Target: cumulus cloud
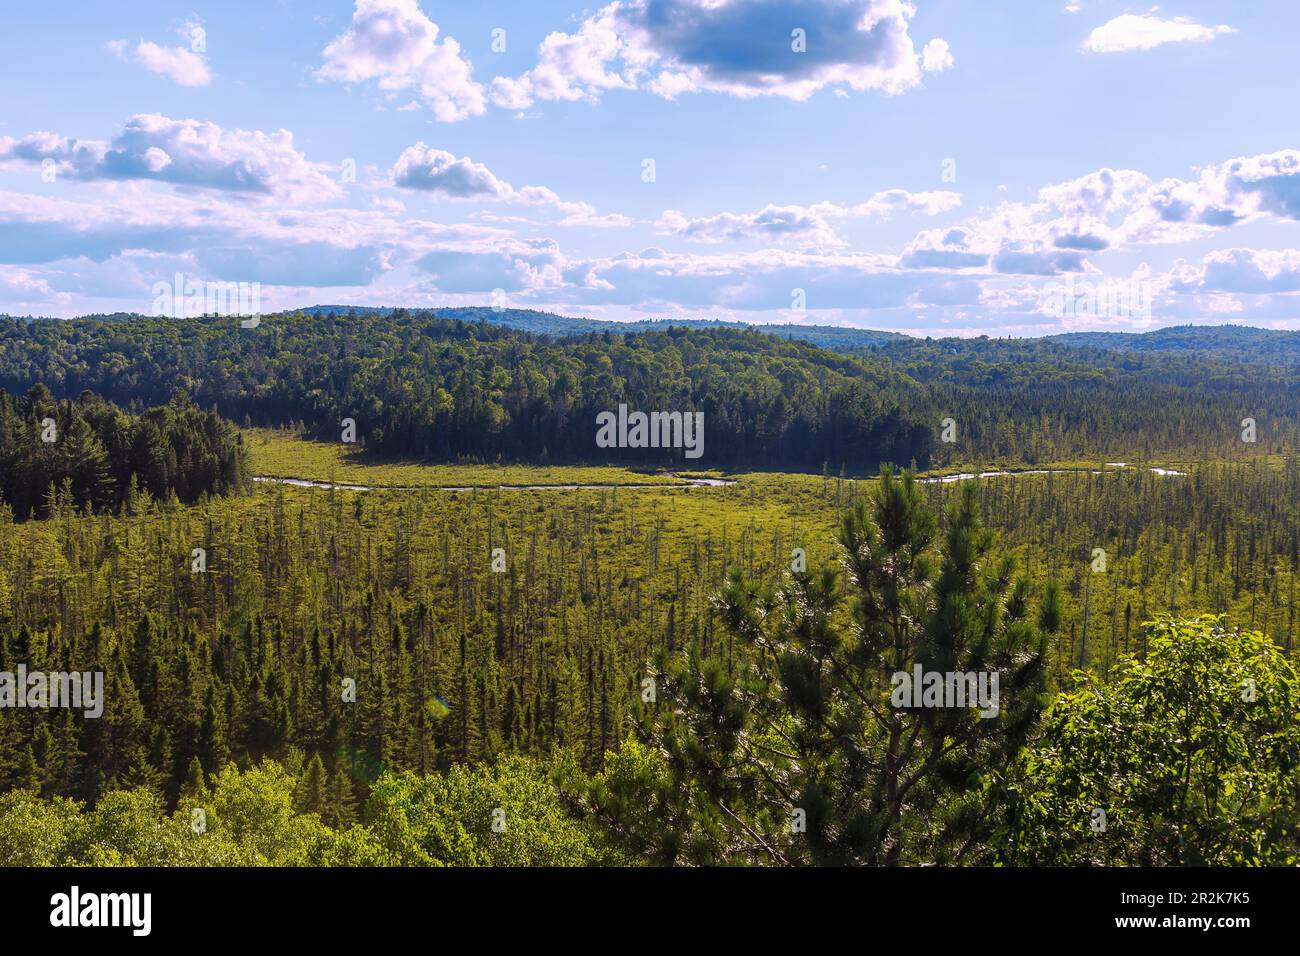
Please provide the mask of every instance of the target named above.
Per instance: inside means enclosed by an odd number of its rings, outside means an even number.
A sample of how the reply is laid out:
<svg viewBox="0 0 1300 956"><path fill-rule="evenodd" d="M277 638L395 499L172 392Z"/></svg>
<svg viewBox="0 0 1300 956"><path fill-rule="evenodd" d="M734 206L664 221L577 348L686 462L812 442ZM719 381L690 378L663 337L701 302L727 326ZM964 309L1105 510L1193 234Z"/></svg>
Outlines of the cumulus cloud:
<svg viewBox="0 0 1300 956"><path fill-rule="evenodd" d="M7 266L0 266L0 288L4 288L8 293L13 294L37 296L50 296L54 291L47 280L30 269Z"/></svg>
<svg viewBox="0 0 1300 956"><path fill-rule="evenodd" d="M951 228L922 231L904 250L901 262L907 267L920 269L963 270L1011 274L1048 276L1083 270L1087 253L1104 247L1104 241L1091 240L1072 241L1072 237L1058 242L1052 238L1053 225L1034 218L1040 207L1010 203L1001 205L990 217L969 220Z"/></svg>
<svg viewBox="0 0 1300 956"><path fill-rule="evenodd" d="M1132 242L1177 242L1208 235L1234 224L1262 218L1300 220L1300 151L1288 149L1266 154L1237 158L1200 169L1198 177L1190 180L1168 178L1150 185L1124 224L1125 237Z"/></svg>
<svg viewBox="0 0 1300 956"><path fill-rule="evenodd" d="M439 121L454 122L485 113L486 98L483 86L473 79L473 65L462 55L459 43L451 37L439 38L440 28L423 13L416 0L357 0L350 27L327 45L323 52L323 65L315 72L318 80L351 83L374 81L385 92L415 91Z"/></svg>
<svg viewBox="0 0 1300 956"><path fill-rule="evenodd" d="M689 218L677 210L666 210L655 225L661 234L704 243L753 240L774 241L796 241L819 247L842 246L843 242L836 233L835 222L853 217L886 218L897 212L909 212L934 216L961 206L960 194L947 191L917 192L896 189L878 192L865 202L848 207L826 202L807 206L770 204L757 212L749 213L724 212L713 216Z"/></svg>
<svg viewBox="0 0 1300 956"><path fill-rule="evenodd" d="M202 24L195 19L179 31L185 45L179 46L164 46L151 41L141 40L132 48L125 40L110 41L106 47L123 62L135 62L156 75L164 76L181 86L196 87L209 85L213 78L206 59L206 40Z"/></svg>
<svg viewBox="0 0 1300 956"><path fill-rule="evenodd" d="M485 250L469 250L454 248L437 249L423 256L417 265L430 275L439 291L449 293L480 293L500 289L508 293L537 293L559 289L563 284L563 259L556 244L550 240L519 241L508 248Z"/></svg>
<svg viewBox="0 0 1300 956"><path fill-rule="evenodd" d="M1046 204L1002 203L989 214L968 219L948 228L923 230L905 247L901 261L909 268L991 271L1006 273L1019 272L1035 275L1054 274L1057 270L1078 268L1079 256L1059 251L1050 241L1048 225L1044 220Z"/></svg>
<svg viewBox="0 0 1300 956"><path fill-rule="evenodd" d="M284 209L269 217L261 207L227 201L221 197L155 193L145 202L130 194L117 194L86 201L0 191L0 264L30 269L80 258L99 263L143 256L186 257L194 274L221 280L312 287L367 286L396 268L413 267L423 257L440 250L501 255L520 249L535 255L535 250L505 230L476 225L448 225L400 215L388 209Z"/></svg>
<svg viewBox="0 0 1300 956"><path fill-rule="evenodd" d="M1046 241L1043 228L1038 224L1029 222L1027 211L1016 204L1004 204L991 218L970 221L950 228L922 231L905 249L900 261L907 268L982 272L1038 276L1048 276L1084 269L1085 255L1079 249Z"/></svg>
<svg viewBox="0 0 1300 956"><path fill-rule="evenodd" d="M1077 272L1083 269L1083 254L1077 251L1056 249L1046 250L1027 244L1010 243L1005 245L992 257L991 266L995 272L1012 274L1053 276L1065 272Z"/></svg>
<svg viewBox="0 0 1300 956"><path fill-rule="evenodd" d="M994 250L969 229L957 227L948 229L923 231L905 248L901 262L905 267L919 269L985 269Z"/></svg>
<svg viewBox="0 0 1300 956"><path fill-rule="evenodd" d="M519 189L500 179L486 166L466 157L457 157L451 153L418 142L403 151L389 173L390 181L397 187L424 192L438 198L456 201L502 201L554 208L562 213L561 225L582 225L592 227L622 227L631 224L627 217L615 214L600 216L590 204L562 200L552 189L539 186L525 186Z"/></svg>
<svg viewBox="0 0 1300 956"><path fill-rule="evenodd" d="M950 191L937 191L911 192L901 189L894 189L875 193L868 201L850 208L853 215L885 217L900 211L932 216L961 207L961 194Z"/></svg>
<svg viewBox="0 0 1300 956"><path fill-rule="evenodd" d="M951 68L955 62L947 42L939 37L927 42L922 53L922 69L927 72L939 72Z"/></svg>
<svg viewBox="0 0 1300 956"><path fill-rule="evenodd" d="M1204 293L1274 294L1300 292L1300 249L1262 250L1235 248L1207 253L1198 267L1180 259L1171 270L1172 287L1179 292Z"/></svg>
<svg viewBox="0 0 1300 956"><path fill-rule="evenodd" d="M1084 51L1092 53L1111 53L1149 50L1166 43L1207 42L1220 35L1236 32L1227 25L1207 26L1187 17L1163 18L1152 15L1122 14L1094 29L1081 46Z"/></svg>
<svg viewBox="0 0 1300 956"><path fill-rule="evenodd" d="M828 220L836 208L828 205L810 207L769 205L756 213L723 213L707 217L689 218L674 209L665 211L656 225L658 232L691 241L707 243L753 240L777 241L796 239L818 245L839 245L840 241Z"/></svg>
<svg viewBox="0 0 1300 956"><path fill-rule="evenodd" d="M575 34L553 32L545 37L539 46L536 66L517 78L497 77L492 82L492 99L496 105L509 109L525 109L538 100L561 101L594 100L607 89L635 89L637 72L650 63L650 57L630 43L619 20L620 4L614 2L583 22ZM610 69L611 65L622 67L622 71Z"/></svg>
<svg viewBox="0 0 1300 956"><path fill-rule="evenodd" d="M110 142L69 139L50 132L36 132L22 138L0 137L0 163L41 163L52 160L59 175L80 181L151 180L188 188L200 188L256 196L272 196L305 201L335 197L341 188L294 148L292 134L284 129L271 133L223 128L217 124L190 119L173 119L157 114L136 114Z"/></svg>
<svg viewBox="0 0 1300 956"><path fill-rule="evenodd" d="M475 302L501 288L521 307L574 307L656 314L742 313L822 322L846 316L881 327L909 328L914 321L951 330L1045 332L1065 327L1061 320L1042 316L1040 306L1052 272L1066 264L1041 260L1050 251L1004 247L994 257L976 254L975 268L962 272L920 267L905 256L840 251L764 249L747 252L672 253L653 248L601 257L572 257L550 238L520 238L506 230L469 225L451 226L411 217L394 208L286 210L269 217L258 207L215 198L156 193L147 204L121 193L93 203L0 191L0 301L41 315L99 293L104 308L148 309L153 281L171 281L173 271L219 281L260 281L269 300L291 304L321 301L327 290L353 290L335 301L412 303ZM1203 317L1213 312L1292 323L1300 311L1300 251L1228 250L1156 278L1153 286L1164 291L1156 317ZM960 226L939 235L950 255L973 246L978 237ZM789 313L795 289L802 290L809 313ZM1079 319L1072 327L1099 327L1111 319ZM277 299L273 287L294 298Z"/></svg>
<svg viewBox="0 0 1300 956"><path fill-rule="evenodd" d="M393 183L399 187L424 191L442 198L461 200L506 199L513 193L512 187L498 179L487 167L468 158L458 158L449 152L428 147L422 141L404 150L390 172Z"/></svg>
<svg viewBox="0 0 1300 956"><path fill-rule="evenodd" d="M1040 189L1036 202L1002 202L990 213L964 221L951 229L922 231L904 250L903 262L917 268L979 269L983 258L995 271L1037 274L1084 269L1088 254L1116 248L1183 242L1209 236L1235 224L1261 219L1300 221L1300 150L1281 151L1234 159L1199 169L1196 178L1153 181L1140 171L1105 169Z"/></svg>
<svg viewBox="0 0 1300 956"><path fill-rule="evenodd" d="M1224 205L1235 208L1239 216L1249 215L1253 212L1269 214L1288 219L1300 219L1300 150L1285 150L1251 157L1241 157L1222 164L1212 177L1225 198ZM1242 199L1247 202L1242 209Z"/></svg>
<svg viewBox="0 0 1300 956"><path fill-rule="evenodd" d="M918 85L924 72L952 67L953 58L945 40L932 38L919 54L907 29L915 8L903 0L616 0L586 19L574 34L552 33L540 43L536 66L518 77L497 77L492 84L492 101L505 108L525 109L537 100L595 100L608 90L644 88L667 99L694 92L711 91L742 97L773 95L802 101L825 87L901 93Z"/></svg>
<svg viewBox="0 0 1300 956"><path fill-rule="evenodd" d="M135 56L139 63L152 73L165 76L182 86L204 86L211 83L212 75L203 57L181 47L165 47L149 41L142 41L136 45Z"/></svg>
<svg viewBox="0 0 1300 956"><path fill-rule="evenodd" d="M1150 184L1148 177L1138 171L1104 168L1073 180L1044 187L1039 190L1039 198L1051 205L1063 215L1078 217L1101 217L1129 208L1135 200Z"/></svg>

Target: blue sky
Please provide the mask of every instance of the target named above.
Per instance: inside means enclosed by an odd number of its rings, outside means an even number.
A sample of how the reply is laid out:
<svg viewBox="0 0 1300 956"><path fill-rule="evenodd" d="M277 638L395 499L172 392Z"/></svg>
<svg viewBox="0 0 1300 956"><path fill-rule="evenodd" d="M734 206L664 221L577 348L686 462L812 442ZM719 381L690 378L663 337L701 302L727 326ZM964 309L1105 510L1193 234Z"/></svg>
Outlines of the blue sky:
<svg viewBox="0 0 1300 956"><path fill-rule="evenodd" d="M1038 335L1077 329L1137 330L1192 321L1300 329L1300 147L1292 63L1300 6L1288 2L1222 3L1180 0L1173 6L1135 7L1103 0L914 0L623 0L585 8L551 0L477 4L398 0L90 4L50 0L8 8L0 47L0 312L68 316L99 311L152 311L157 282L258 282L262 311L320 303L426 306L496 304L610 318L695 317L850 325L936 335Z"/></svg>

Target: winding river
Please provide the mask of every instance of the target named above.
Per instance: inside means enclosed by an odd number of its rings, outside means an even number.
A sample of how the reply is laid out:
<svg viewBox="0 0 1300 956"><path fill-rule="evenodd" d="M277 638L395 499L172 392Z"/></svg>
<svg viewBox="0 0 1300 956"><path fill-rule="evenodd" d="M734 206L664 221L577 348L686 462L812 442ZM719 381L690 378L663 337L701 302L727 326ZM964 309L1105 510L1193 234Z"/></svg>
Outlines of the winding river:
<svg viewBox="0 0 1300 956"><path fill-rule="evenodd" d="M553 484L474 486L450 486L430 485L408 486L371 486L355 484L322 482L296 478L256 476L252 480L256 482L283 484L295 487L357 491L411 491L426 490L456 492L499 490L515 491L579 490L648 489L668 490L705 487L724 487L737 484L735 480L715 478L677 478L677 483ZM1055 474L1077 474L1087 471L1097 475L1103 472L1093 469L1032 469L1011 471L1005 470L963 473L920 478L921 483L950 483L964 480ZM1158 476L1186 477L1186 472L1152 466L1148 471ZM1127 463L1108 462L1110 468L1125 468Z"/></svg>

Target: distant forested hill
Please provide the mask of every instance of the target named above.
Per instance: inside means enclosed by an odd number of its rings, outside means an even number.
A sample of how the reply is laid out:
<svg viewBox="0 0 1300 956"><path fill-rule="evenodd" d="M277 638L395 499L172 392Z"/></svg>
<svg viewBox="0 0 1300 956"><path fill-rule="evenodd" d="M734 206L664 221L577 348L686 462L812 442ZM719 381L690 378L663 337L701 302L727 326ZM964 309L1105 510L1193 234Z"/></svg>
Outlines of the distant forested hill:
<svg viewBox="0 0 1300 956"><path fill-rule="evenodd" d="M606 332L617 334L661 331L667 328L751 330L780 338L802 341L835 351L892 348L905 354L921 343L937 343L958 353L981 350L983 343L1031 342L1048 349L1087 349L1097 352L1179 353L1200 355L1228 362L1268 365L1300 366L1300 332L1262 329L1238 325L1189 325L1170 327L1143 333L1115 332L1078 332L1035 338L920 338L890 331L809 324L752 324L711 319L666 318L652 321L622 322L568 316L528 309L479 307L452 307L410 310L387 307L320 305L297 310L306 314L346 316L350 314L388 316L398 312L417 316L446 318L471 323L484 322L508 327L540 336L563 338ZM120 323L141 318L137 315L114 313L80 317Z"/></svg>
<svg viewBox="0 0 1300 956"><path fill-rule="evenodd" d="M1123 336L1117 348L1096 343L1090 338L990 338L986 337L931 339L905 338L866 350L862 353L894 365L919 381L949 380L977 386L1012 382L1023 385L1081 380L1114 381L1136 377L1145 381L1214 386L1216 382L1229 389L1237 389L1251 380L1241 366L1255 368L1254 376L1287 380L1295 376L1300 354L1290 355L1290 348L1300 349L1300 332L1293 346L1283 341L1268 350L1225 350L1215 336L1181 336L1182 346L1137 346Z"/></svg>
<svg viewBox="0 0 1300 956"><path fill-rule="evenodd" d="M1099 332L1070 333L1033 339L945 338L920 338L887 331L818 325L786 324L750 324L707 319L665 319L627 323L566 316L526 309L495 309L488 307L453 307L413 312L470 322L486 322L546 336L567 337L607 331L617 334L661 330L669 326L693 329L710 328L750 329L781 338L805 341L829 350L844 351L889 347L907 353L910 347L936 342L959 353L981 349L986 342L1033 342L1045 347L1083 348L1108 352L1169 352L1192 353L1224 361L1270 365L1300 365L1300 332L1276 331L1236 325L1171 327L1143 333ZM382 315L393 314L391 308L316 306L303 310L311 314L366 312Z"/></svg>
<svg viewBox="0 0 1300 956"><path fill-rule="evenodd" d="M257 425L303 424L312 435L338 441L343 419L354 419L359 443L379 455L455 460L683 462L681 451L597 448L595 416L625 404L631 411L702 412L706 418L704 456L687 463L702 467L738 465L817 469L828 463L872 470L881 461L928 463L932 428L919 416L920 388L884 363L736 328L673 329L552 340L498 325L463 322L399 310L345 315L292 313L265 317L259 329L243 329L232 319L41 320L0 322L0 387L21 392L42 381L60 397L91 391L131 408L166 402L177 387L228 418Z"/></svg>
<svg viewBox="0 0 1300 956"><path fill-rule="evenodd" d="M1252 337L1234 329L1173 330L1185 348L1102 348L1089 339L922 339L894 336L867 345L831 350L767 329L721 324L618 326L557 338L494 323L396 309L266 315L258 329L241 329L235 319L104 318L0 321L0 387L20 394L43 382L61 399L89 390L134 411L166 403L177 388L228 418L251 425L303 425L312 436L338 441L343 418L355 420L359 443L376 455L441 460L651 464L869 472L882 461L923 466L1059 461L1110 456L1230 457L1258 451L1284 452L1300 445L1300 365L1287 359L1290 339L1264 333L1269 351L1223 353L1224 343ZM704 412L706 439L704 457L686 462L678 451L597 448L595 416L625 404L631 411ZM1243 420L1254 419L1258 442L1244 448ZM953 419L952 442L942 441L943 420Z"/></svg>
<svg viewBox="0 0 1300 956"><path fill-rule="evenodd" d="M1111 332L1070 333L1051 337L1047 341L1099 349L1148 353L1157 352L1191 352L1232 362L1286 365L1300 365L1300 332L1269 330L1236 325L1208 326L1192 326L1188 325L1160 329L1140 334Z"/></svg>
<svg viewBox="0 0 1300 956"><path fill-rule="evenodd" d="M524 309L503 309L499 311L490 307L451 307L431 310L411 310L418 314L434 315L466 322L485 322L506 326L539 335L569 337L607 331L617 334L661 331L667 328L752 330L779 338L805 341L823 348L846 351L905 340L907 336L892 332L831 326L787 324L753 324L707 319L664 319L652 321L622 322L571 317ZM384 315L392 314L393 309L338 306L315 306L302 310L312 314L368 312Z"/></svg>

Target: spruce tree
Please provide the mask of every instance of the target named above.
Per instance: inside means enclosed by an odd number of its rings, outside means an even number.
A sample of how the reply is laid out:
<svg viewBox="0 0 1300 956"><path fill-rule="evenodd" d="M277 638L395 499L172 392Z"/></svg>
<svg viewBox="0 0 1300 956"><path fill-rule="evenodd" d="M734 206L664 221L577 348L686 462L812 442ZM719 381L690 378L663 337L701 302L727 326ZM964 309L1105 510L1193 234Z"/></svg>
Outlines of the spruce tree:
<svg viewBox="0 0 1300 956"><path fill-rule="evenodd" d="M198 757L193 757L190 762L185 780L181 788L181 795L185 798L197 800L203 799L207 793L203 769Z"/></svg>
<svg viewBox="0 0 1300 956"><path fill-rule="evenodd" d="M206 691L203 715L200 727L198 740L199 756L205 770L210 773L216 773L229 760L229 751L226 736L226 719L221 698L214 683L210 683Z"/></svg>
<svg viewBox="0 0 1300 956"><path fill-rule="evenodd" d="M324 765L319 754L314 754L307 763L298 784L295 802L297 812L324 814L327 805L326 782L326 773Z"/></svg>
<svg viewBox="0 0 1300 956"><path fill-rule="evenodd" d="M357 821L356 802L351 778L340 763L329 777L325 821L329 825L338 829L346 828Z"/></svg>

